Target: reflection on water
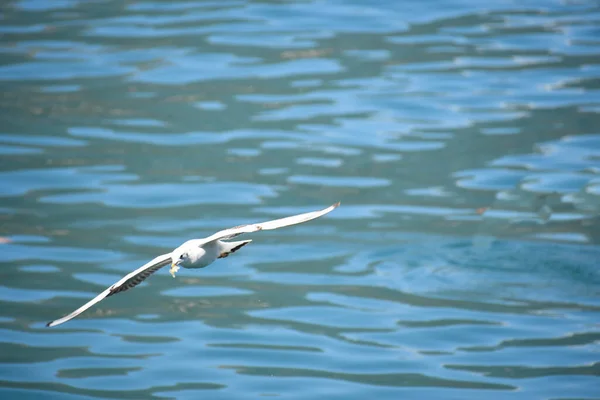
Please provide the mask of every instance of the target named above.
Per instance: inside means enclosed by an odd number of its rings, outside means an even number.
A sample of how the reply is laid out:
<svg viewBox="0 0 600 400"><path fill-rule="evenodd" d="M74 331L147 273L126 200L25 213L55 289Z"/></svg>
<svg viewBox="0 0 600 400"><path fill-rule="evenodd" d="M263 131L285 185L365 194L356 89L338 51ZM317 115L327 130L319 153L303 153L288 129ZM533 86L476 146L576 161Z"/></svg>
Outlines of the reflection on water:
<svg viewBox="0 0 600 400"><path fill-rule="evenodd" d="M590 398L597 395L600 289L600 155L599 34L600 7L594 2L410 2L139 1L135 2L22 0L3 3L0 36L1 127L0 134L0 264L0 393L3 398L232 398L266 396L339 399L388 398ZM44 323L69 311L139 265L187 240L227 227L315 209L338 200L344 205L320 221L275 232L260 232L250 247L201 271L184 271L173 281L164 270L133 291L109 299L63 327L45 329Z"/></svg>

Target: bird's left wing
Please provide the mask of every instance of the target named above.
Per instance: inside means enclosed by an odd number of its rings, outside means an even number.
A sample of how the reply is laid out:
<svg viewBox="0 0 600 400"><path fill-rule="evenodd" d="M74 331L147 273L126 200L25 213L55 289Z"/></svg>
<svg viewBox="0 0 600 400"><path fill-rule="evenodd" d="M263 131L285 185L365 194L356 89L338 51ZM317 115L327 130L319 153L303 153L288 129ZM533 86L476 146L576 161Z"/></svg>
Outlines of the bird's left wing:
<svg viewBox="0 0 600 400"><path fill-rule="evenodd" d="M242 234L254 232L262 230L271 230L276 229L309 221L322 216L332 211L340 205L340 201L322 210L305 213L283 218L265 222L238 226L220 231L204 239L197 240L202 244L221 239L229 239Z"/></svg>
<svg viewBox="0 0 600 400"><path fill-rule="evenodd" d="M91 300L73 312L63 317L48 323L47 326L50 327L64 323L79 315L97 303L114 294L125 291L138 285L152 274L171 262L171 252L157 257L124 277Z"/></svg>

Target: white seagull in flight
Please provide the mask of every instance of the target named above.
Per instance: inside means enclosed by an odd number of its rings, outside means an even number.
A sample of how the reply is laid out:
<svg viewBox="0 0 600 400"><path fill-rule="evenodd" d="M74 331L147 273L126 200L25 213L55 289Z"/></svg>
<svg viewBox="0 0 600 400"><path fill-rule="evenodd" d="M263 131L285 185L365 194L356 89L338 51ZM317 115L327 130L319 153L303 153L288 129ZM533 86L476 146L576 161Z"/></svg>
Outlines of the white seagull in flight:
<svg viewBox="0 0 600 400"><path fill-rule="evenodd" d="M138 285L154 273L165 266L171 264L170 272L173 278L180 267L196 269L208 266L218 258L225 258L253 240L248 240L229 242L223 241L242 234L265 230L270 230L306 222L322 216L330 212L339 206L339 202L325 209L260 223L239 226L223 230L203 239L195 239L187 241L170 253L161 255L127 275L82 306L71 313L48 323L48 327L56 326L71 320L107 297L125 291Z"/></svg>

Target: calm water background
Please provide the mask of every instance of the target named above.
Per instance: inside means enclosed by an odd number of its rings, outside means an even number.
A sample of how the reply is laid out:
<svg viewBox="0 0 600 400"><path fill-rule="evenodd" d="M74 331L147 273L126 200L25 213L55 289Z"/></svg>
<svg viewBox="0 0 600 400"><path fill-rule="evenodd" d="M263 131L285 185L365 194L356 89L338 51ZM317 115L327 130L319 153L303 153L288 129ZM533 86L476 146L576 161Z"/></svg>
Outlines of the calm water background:
<svg viewBox="0 0 600 400"><path fill-rule="evenodd" d="M599 399L600 351L600 5L595 1L453 1L149 1L25 0L0 4L0 242L0 398L38 399L128 398L227 399L277 397L288 399ZM182 271L174 281L164 269L138 289L110 298L77 319L53 330L43 324L72 310L128 272L190 238L205 236L226 227L320 208L339 200L344 204L326 218L301 226L253 235L254 244L202 271Z"/></svg>

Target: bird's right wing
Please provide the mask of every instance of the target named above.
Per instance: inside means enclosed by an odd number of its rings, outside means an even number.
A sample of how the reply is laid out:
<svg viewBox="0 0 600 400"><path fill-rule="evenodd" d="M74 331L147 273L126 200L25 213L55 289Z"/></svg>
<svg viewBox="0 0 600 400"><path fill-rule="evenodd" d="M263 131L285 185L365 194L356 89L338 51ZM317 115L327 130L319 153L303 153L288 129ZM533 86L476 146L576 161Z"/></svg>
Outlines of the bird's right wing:
<svg viewBox="0 0 600 400"><path fill-rule="evenodd" d="M64 323L79 315L97 303L114 294L122 292L134 287L142 282L152 274L167 265L171 263L171 252L157 257L124 277L91 300L73 312L63 317L48 323L47 326L50 327Z"/></svg>
<svg viewBox="0 0 600 400"><path fill-rule="evenodd" d="M322 216L332 211L340 205L340 201L322 210L305 213L278 219L254 224L243 225L223 230L216 233L204 239L198 240L200 246L201 245L216 240L229 239L242 234L254 232L262 230L272 230L309 221Z"/></svg>

